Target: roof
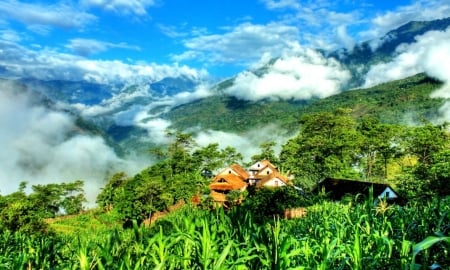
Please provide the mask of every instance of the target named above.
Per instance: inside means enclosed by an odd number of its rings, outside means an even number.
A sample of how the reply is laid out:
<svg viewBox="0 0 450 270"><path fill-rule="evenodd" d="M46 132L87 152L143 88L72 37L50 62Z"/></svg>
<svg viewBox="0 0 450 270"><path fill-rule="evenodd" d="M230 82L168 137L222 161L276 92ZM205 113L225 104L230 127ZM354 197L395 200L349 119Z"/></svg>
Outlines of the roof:
<svg viewBox="0 0 450 270"><path fill-rule="evenodd" d="M257 187L261 187L265 185L266 183L275 178L279 179L281 181L285 184L288 184L288 180L285 176L281 175L278 171L274 171L274 172L264 177L259 181L257 183Z"/></svg>
<svg viewBox="0 0 450 270"><path fill-rule="evenodd" d="M244 178L247 179L249 177L249 173L243 168L239 165L238 164L234 164L230 166L230 167L234 170L240 175Z"/></svg>
<svg viewBox="0 0 450 270"><path fill-rule="evenodd" d="M252 165L249 169L251 171L260 171L265 168L267 167L271 167L271 168L276 170L277 168L276 166L272 164L269 160L261 160Z"/></svg>
<svg viewBox="0 0 450 270"><path fill-rule="evenodd" d="M225 168L219 172L219 173L214 179L222 177L223 175L227 175L229 171L233 171L243 179L247 179L249 177L249 173L239 165L237 164L233 164L230 166Z"/></svg>
<svg viewBox="0 0 450 270"><path fill-rule="evenodd" d="M400 194L396 193L394 189L387 184L382 183L366 182L357 180L345 179L329 178L325 178L319 182L317 186L313 190L313 192L323 189L328 193L330 193L330 198L336 200L340 200L344 195L348 194L352 194L354 195L359 194L368 195L371 187L373 188L373 193L374 197L378 197L380 195L388 188L394 192L397 197L400 198Z"/></svg>
<svg viewBox="0 0 450 270"><path fill-rule="evenodd" d="M232 174L229 174L225 175L218 175L214 180L209 186L211 190L239 190L247 186L246 185L246 184L242 178L236 175Z"/></svg>

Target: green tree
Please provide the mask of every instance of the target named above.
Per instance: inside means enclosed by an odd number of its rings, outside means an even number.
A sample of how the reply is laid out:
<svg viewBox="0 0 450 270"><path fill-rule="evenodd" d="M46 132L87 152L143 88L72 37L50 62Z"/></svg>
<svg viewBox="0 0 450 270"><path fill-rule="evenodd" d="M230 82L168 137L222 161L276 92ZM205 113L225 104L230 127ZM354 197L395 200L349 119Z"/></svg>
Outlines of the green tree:
<svg viewBox="0 0 450 270"><path fill-rule="evenodd" d="M446 129L446 125L436 126L426 122L423 126L410 127L404 136L403 147L406 155L409 155L417 160L417 163L408 171L409 175L407 175L401 179L400 184L403 191L411 197L422 196L428 196L436 194L445 194L448 190L447 186L448 182L448 167L449 163L448 158L448 154L450 147L449 133Z"/></svg>
<svg viewBox="0 0 450 270"><path fill-rule="evenodd" d="M199 149L195 150L192 156L193 157L193 161L196 165L196 167L202 170L205 169L211 171L218 169L223 167L223 161L222 157L221 152L219 149L219 144L217 143L211 143L213 144L208 144L208 145Z"/></svg>
<svg viewBox="0 0 450 270"><path fill-rule="evenodd" d="M188 173L195 169L193 160L191 154L191 152L196 145L196 144L191 134L177 132L174 134L169 132L168 135L174 137L173 142L169 145L168 150L168 159L167 161L171 169L172 175L183 173L187 174Z"/></svg>
<svg viewBox="0 0 450 270"><path fill-rule="evenodd" d="M348 109L339 109L334 112L322 112L303 116L300 122L301 124L299 135L288 141L282 148L280 155L280 161L286 169L295 174L296 180L300 182L303 186L310 187L318 181L327 176L340 177L359 177L358 172L354 169L359 160L359 150L361 142L361 135L356 129L356 121L352 118Z"/></svg>
<svg viewBox="0 0 450 270"><path fill-rule="evenodd" d="M365 178L370 180L377 179L386 179L388 175L388 162L400 153L399 144L400 127L390 124L383 124L378 119L371 117L365 117L359 122L358 129L362 136L362 140L360 149L362 158L361 159L361 163Z"/></svg>
<svg viewBox="0 0 450 270"><path fill-rule="evenodd" d="M96 203L105 210L109 211L113 209L114 205L119 199L119 194L124 185L128 179L128 176L124 172L120 172L113 175L107 183L101 190L96 199Z"/></svg>
<svg viewBox="0 0 450 270"><path fill-rule="evenodd" d="M243 158L242 154L237 151L234 147L228 146L226 148L222 149L221 154L222 160L223 158L223 163L224 165L228 165L236 163L238 164L242 162Z"/></svg>
<svg viewBox="0 0 450 270"><path fill-rule="evenodd" d="M273 164L279 164L279 158L276 156L274 148L276 146L276 142L271 141L267 141L260 144L260 153L255 155L251 157L251 163L253 164L261 160L268 160Z"/></svg>

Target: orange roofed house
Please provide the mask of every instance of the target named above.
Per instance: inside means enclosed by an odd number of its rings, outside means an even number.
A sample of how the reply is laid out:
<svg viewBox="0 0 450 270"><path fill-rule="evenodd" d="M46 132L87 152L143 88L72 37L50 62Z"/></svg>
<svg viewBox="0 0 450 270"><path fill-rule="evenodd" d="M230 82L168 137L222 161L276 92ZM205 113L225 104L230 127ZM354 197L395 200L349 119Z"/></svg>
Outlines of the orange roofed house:
<svg viewBox="0 0 450 270"><path fill-rule="evenodd" d="M266 187L277 187L286 185L289 183L287 177L280 174L275 166L267 160L262 160L252 165L247 171L237 164L234 164L224 169L214 177L212 182L209 186L211 191L211 196L216 203L224 203L227 201L226 196L229 192L236 190L237 191L245 191L248 185L256 185L257 188Z"/></svg>

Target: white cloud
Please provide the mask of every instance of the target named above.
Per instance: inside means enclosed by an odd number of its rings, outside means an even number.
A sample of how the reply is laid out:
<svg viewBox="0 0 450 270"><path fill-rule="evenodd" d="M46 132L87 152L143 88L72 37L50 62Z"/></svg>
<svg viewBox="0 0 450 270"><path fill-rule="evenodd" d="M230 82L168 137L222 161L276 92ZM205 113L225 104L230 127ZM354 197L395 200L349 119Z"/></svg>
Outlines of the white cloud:
<svg viewBox="0 0 450 270"><path fill-rule="evenodd" d="M77 54L83 56L88 56L105 51L116 48L123 49L140 50L139 46L134 46L123 43L114 43L101 41L93 39L86 39L78 38L76 39L71 39L66 46Z"/></svg>
<svg viewBox="0 0 450 270"><path fill-rule="evenodd" d="M31 29L39 29L36 27L41 27L39 31L36 32L42 32L42 27L74 28L83 28L97 19L94 15L78 10L72 6L60 3L55 5L47 5L32 3L23 3L11 0L8 0L0 2L0 12L3 18L18 21L26 25Z"/></svg>
<svg viewBox="0 0 450 270"><path fill-rule="evenodd" d="M83 80L96 83L113 85L120 84L132 84L142 82L158 81L166 77L178 77L183 75L189 78L204 78L208 76L206 70L197 70L184 65L160 65L153 63L144 63L128 64L118 60L113 61L91 60L81 57L49 50L31 50L17 44L0 40L0 49L3 53L0 54L0 65L6 69L8 75L27 78L33 78L45 80L60 80L79 81Z"/></svg>
<svg viewBox="0 0 450 270"><path fill-rule="evenodd" d="M155 5L156 4L154 0L81 0L81 4L85 6L92 7L96 7L119 14L124 15L135 15L142 16L147 15L147 8Z"/></svg>
<svg viewBox="0 0 450 270"><path fill-rule="evenodd" d="M93 203L100 187L104 185L107 177L112 173L122 171L135 172L137 168L119 158L101 137L78 134L72 118L63 112L52 111L40 105L38 101L34 100L19 86L7 81L0 81L0 90L0 143L0 187L3 194L15 191L20 181L28 181L30 185L65 182L69 182L80 179L85 181L85 188L89 201Z"/></svg>
<svg viewBox="0 0 450 270"><path fill-rule="evenodd" d="M22 39L20 35L15 31L10 29L8 30L0 30L0 40L4 40L10 42L20 42Z"/></svg>
<svg viewBox="0 0 450 270"><path fill-rule="evenodd" d="M300 8L300 3L296 0L261 0L266 6L269 9L278 9L289 8L296 9Z"/></svg>
<svg viewBox="0 0 450 270"><path fill-rule="evenodd" d="M351 50L354 47L355 43L354 39L347 33L346 27L345 25L341 25L337 27L336 32L336 37L339 43L342 44L343 44L344 47Z"/></svg>
<svg viewBox="0 0 450 270"><path fill-rule="evenodd" d="M254 101L264 99L293 99L297 100L317 97L321 98L337 94L342 86L350 79L350 73L346 70L333 58L325 58L319 53L310 49L303 49L294 56L287 56L277 59L273 64L268 66L266 72L260 76L258 76L251 72L243 72L238 75L234 81L234 85L226 90L227 94L234 96L241 99Z"/></svg>
<svg viewBox="0 0 450 270"><path fill-rule="evenodd" d="M431 97L450 99L450 27L445 31L430 31L420 36L416 37L416 42L411 44L405 44L401 45L397 48L398 56L394 58L392 62L379 64L372 66L366 76L364 87L369 87L380 83L402 78L424 72L430 76L440 80L444 82L443 87L432 93ZM446 102L440 109L440 118L435 120L437 122L450 121L450 102Z"/></svg>
<svg viewBox="0 0 450 270"><path fill-rule="evenodd" d="M270 125L262 127L241 134L212 130L204 130L195 135L195 140L201 148L212 143L218 143L220 148L224 149L229 146L233 147L244 156L244 161L250 161L252 156L258 154L260 151L259 147L261 143L268 142L266 141L276 142L274 149L277 154L280 151L281 147L288 139L288 135L281 129L274 125Z"/></svg>
<svg viewBox="0 0 450 270"><path fill-rule="evenodd" d="M148 138L143 138L144 140L147 139L147 140L157 144L166 144L170 141L166 133L171 124L170 121L159 118L146 119L147 115L144 110L135 117L136 125L141 128L147 130Z"/></svg>
<svg viewBox="0 0 450 270"><path fill-rule="evenodd" d="M361 32L360 35L363 39L371 39L381 37L385 35L388 32L399 27L404 24L411 21L426 21L440 19L448 17L450 13L450 0L418 0L420 1L415 1L410 5L401 6L394 10L379 14L370 20L369 30Z"/></svg>
<svg viewBox="0 0 450 270"><path fill-rule="evenodd" d="M280 55L284 51L292 49L292 46L297 43L299 33L296 27L273 23L265 25L259 25L248 23L243 23L223 34L204 35L184 40L184 45L189 49L184 54L172 56L175 61L192 60L198 60L216 64L225 63L235 63L247 65L250 62L258 59L264 53L269 53L274 56Z"/></svg>
<svg viewBox="0 0 450 270"><path fill-rule="evenodd" d="M388 81L399 79L414 75L421 72L425 72L429 75L445 82L450 82L450 28L445 31L430 31L420 36L416 37L416 42L411 44L406 44L400 45L397 49L398 55L394 58L392 62L378 64L371 67L365 78L364 87L368 87Z"/></svg>

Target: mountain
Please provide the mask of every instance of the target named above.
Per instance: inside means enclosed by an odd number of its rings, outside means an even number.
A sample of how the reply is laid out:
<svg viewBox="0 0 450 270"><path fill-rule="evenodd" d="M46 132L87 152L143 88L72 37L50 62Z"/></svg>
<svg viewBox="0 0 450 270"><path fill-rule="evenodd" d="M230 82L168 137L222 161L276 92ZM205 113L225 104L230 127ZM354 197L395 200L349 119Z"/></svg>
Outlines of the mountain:
<svg viewBox="0 0 450 270"><path fill-rule="evenodd" d="M54 80L47 81L30 78L23 78L18 81L35 91L44 95L49 99L55 102L62 102L72 104L79 103L89 105L97 104L104 100L112 97L111 86L83 81L76 81Z"/></svg>
<svg viewBox="0 0 450 270"><path fill-rule="evenodd" d="M352 72L352 79L348 87L352 88L362 84L364 76L372 65L377 63L390 61L396 53L396 48L401 44L408 44L414 42L416 37L424 34L429 31L445 31L450 25L450 17L444 19L429 21L412 21L405 24L396 29L390 31L381 38L367 41L357 44L352 50L346 49L342 49L332 52L328 56L336 58Z"/></svg>
<svg viewBox="0 0 450 270"><path fill-rule="evenodd" d="M77 118L81 129L89 130L108 139L111 145L120 145L122 149L147 149L162 133L153 133L149 124L157 125L158 129L169 128L192 131L199 131L207 129L231 132L245 132L273 124L288 132L297 132L299 118L304 114L324 110L332 110L339 107L353 108L355 117L371 114L384 122L397 123L405 123L409 121L417 121L421 118L431 119L437 115L437 110L443 103L443 99L430 99L429 94L438 88L443 84L422 74L401 80L387 83L367 89L354 89L362 84L364 76L373 64L390 61L396 54L396 49L400 44L414 42L416 37L432 30L442 31L450 27L450 18L440 20L424 22L410 22L389 32L381 39L367 41L357 45L351 50L344 49L329 53L314 51L323 56L335 58L343 68L349 71L351 78L346 86L338 94L322 99L317 98L278 100L268 98L257 101L247 101L230 95L228 90L235 85L238 76L220 82L210 89L212 94L205 98L196 97L179 102L176 98L184 98L180 93L193 94L200 82L185 76L167 77L157 81L151 81L122 85L110 85L81 81L68 81L60 80L46 81L29 78L23 78L19 80L22 84L43 96L47 104L63 104L65 109ZM278 59L273 59L264 66L250 72L257 77L261 77L268 73Z"/></svg>
<svg viewBox="0 0 450 270"><path fill-rule="evenodd" d="M298 129L298 122L302 115L322 111L332 111L337 108L351 108L356 118L366 115L371 115L387 123L405 123L413 121L418 122L422 119L432 119L438 115L438 110L444 103L444 99L431 98L430 94L441 87L442 83L423 74L419 74L408 78L379 85L366 89L358 89L341 93L327 98L303 101L271 101L265 100L257 102L244 101L225 95L218 95L180 106L162 115L162 117L171 121L173 128L182 129L193 127L234 132L244 132L271 124L277 124L282 128L294 132Z"/></svg>
<svg viewBox="0 0 450 270"><path fill-rule="evenodd" d="M153 92L161 96L167 96L167 95L171 96L181 92L192 92L195 88L197 84L196 82L192 80L185 76L181 76L179 77L168 77L156 82L150 84L150 87Z"/></svg>

